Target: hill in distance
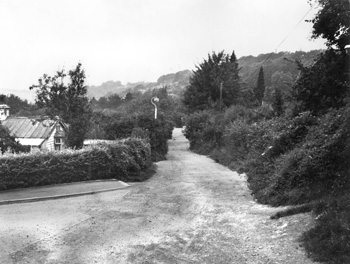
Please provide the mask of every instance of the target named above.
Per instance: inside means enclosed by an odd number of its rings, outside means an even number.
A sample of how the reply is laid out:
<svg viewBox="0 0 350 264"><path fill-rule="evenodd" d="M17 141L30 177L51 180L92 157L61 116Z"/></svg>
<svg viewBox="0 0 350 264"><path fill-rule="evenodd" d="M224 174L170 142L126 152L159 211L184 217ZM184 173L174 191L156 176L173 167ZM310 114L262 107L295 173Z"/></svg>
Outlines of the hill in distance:
<svg viewBox="0 0 350 264"><path fill-rule="evenodd" d="M109 81L105 82L98 86L88 86L88 96L92 98L98 99L101 97L107 97L113 94L118 94L119 96L123 96L127 93L141 92L142 94L145 90L159 88L166 86L168 87L168 93L178 94L182 92L189 83L189 80L192 73L190 70L184 70L174 73L170 73L159 77L156 82L144 82L128 83L124 85L119 81Z"/></svg>
<svg viewBox="0 0 350 264"><path fill-rule="evenodd" d="M302 51L290 52L268 53L255 56L242 56L237 61L240 68L240 75L242 83L247 87L253 88L256 84L260 67L262 66L264 70L265 85L270 92L274 87L279 87L283 90L289 89L299 74L299 71L295 62L296 60L300 61L303 65L307 66L311 65L322 50L314 50L307 52ZM110 81L103 83L99 86L90 86L88 89L88 96L98 99L101 97L107 97L113 94L117 94L122 97L129 92L133 93L138 92L142 93L149 89L154 89L166 86L168 87L168 93L180 96L189 84L189 80L193 73L189 70L185 70L174 73L171 73L160 76L156 82L146 82L128 83L124 85L119 81Z"/></svg>

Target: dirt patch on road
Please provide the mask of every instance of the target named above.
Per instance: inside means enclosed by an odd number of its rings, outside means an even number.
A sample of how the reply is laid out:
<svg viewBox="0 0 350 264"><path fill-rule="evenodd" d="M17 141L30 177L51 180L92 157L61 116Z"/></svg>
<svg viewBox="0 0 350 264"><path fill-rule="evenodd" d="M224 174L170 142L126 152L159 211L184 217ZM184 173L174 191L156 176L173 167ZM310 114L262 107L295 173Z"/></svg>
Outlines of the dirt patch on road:
<svg viewBox="0 0 350 264"><path fill-rule="evenodd" d="M306 257L303 249L299 247L298 238L301 233L309 228L312 223L312 217L309 213L285 217L274 221L268 218L280 209L257 204L252 198L243 177L206 157L195 154L188 151L188 143L181 133L180 129L175 129L174 134L175 140L169 142L168 160L157 163L157 173L146 182L133 184L128 190L121 194L120 191L70 199L70 201L55 201L57 208L66 206L71 211L73 219L37 239L17 241L12 236L11 241L18 246L7 249L5 259L17 263L255 263L314 263ZM31 232L32 225L26 227L23 222L19 229L24 235ZM5 238L4 233L10 230L0 226L1 242ZM52 214L57 217L53 204L48 205L49 200L41 204L53 207ZM1 216L5 221L9 211L3 209ZM78 217L74 218L73 210L77 212ZM26 213L18 209L18 215ZM38 230L43 234L43 230Z"/></svg>

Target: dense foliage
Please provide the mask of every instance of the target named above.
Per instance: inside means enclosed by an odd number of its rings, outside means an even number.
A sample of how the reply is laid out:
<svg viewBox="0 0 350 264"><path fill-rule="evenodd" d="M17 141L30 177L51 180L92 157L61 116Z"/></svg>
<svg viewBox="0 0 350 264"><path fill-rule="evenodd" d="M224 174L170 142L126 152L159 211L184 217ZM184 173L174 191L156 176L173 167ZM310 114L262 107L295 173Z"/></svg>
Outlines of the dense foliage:
<svg viewBox="0 0 350 264"><path fill-rule="evenodd" d="M106 138L111 140L115 139L119 139L131 136L133 133L137 133L138 130L142 129L145 131L151 146L152 160L155 161L164 160L168 150L167 141L171 137L173 126L165 121L164 118L159 118L155 121L153 115L146 115L133 115L117 118L112 118L110 123L106 124L104 128L106 134Z"/></svg>
<svg viewBox="0 0 350 264"><path fill-rule="evenodd" d="M151 146L152 161L164 160L168 150L167 140L171 138L172 132L174 125L181 126L182 121L181 118L182 116L181 111L175 111L180 108L178 101L167 94L167 86L157 90L149 91L137 98L132 99L128 102L122 104L118 107L114 109L105 109L101 111L95 111L92 118L93 122L92 128L89 134L89 138L102 138L111 140L124 138L143 130ZM157 103L158 115L156 120L154 116L154 107L151 103L152 97L159 97L159 102Z"/></svg>
<svg viewBox="0 0 350 264"><path fill-rule="evenodd" d="M22 115L28 112L30 112L34 110L34 105L30 104L27 100L23 100L19 97L13 94L8 95L0 94L0 104L7 104L10 108L10 114L13 115Z"/></svg>
<svg viewBox="0 0 350 264"><path fill-rule="evenodd" d="M190 78L190 83L185 92L183 102L190 110L203 110L207 108L217 108L222 103L228 107L238 101L240 87L238 71L239 71L236 57L234 51L231 55L226 54L222 51L217 54L214 51L212 55L208 54L208 59L198 65L196 70ZM222 93L220 96L220 86L222 86ZM222 102L219 100L222 96Z"/></svg>
<svg viewBox="0 0 350 264"><path fill-rule="evenodd" d="M283 57L278 58L281 69L276 69L272 75L270 61L266 57L257 62L253 73L265 62L269 77L263 100L266 103L258 107L251 104L233 105L223 113L209 109L191 113L186 120L186 135L190 142L190 148L199 153L210 155L214 160L246 174L248 185L254 197L258 202L275 206L286 205L312 209L316 217L316 225L302 236L302 243L314 259L331 263L350 263L350 206L350 140L349 55L345 54L344 45L349 44L349 2L345 0L317 0L321 8L312 21L314 24L313 37L321 36L326 38L328 49L322 53L318 53L306 64L300 58L284 60L285 65L294 65L295 69L288 78L281 63ZM247 80L243 71L242 80ZM290 82L287 87L283 82Z"/></svg>
<svg viewBox="0 0 350 264"><path fill-rule="evenodd" d="M335 204L334 200L340 198L343 202L339 204L344 205L347 198L342 197L347 194L350 188L350 107L346 106L337 110L333 110L320 117L314 115L310 112L303 112L292 118L286 118L286 116L274 117L273 111L265 107L250 109L240 106L233 106L223 113L208 110L194 113L189 116L186 123L186 135L190 142L190 148L198 153L209 155L215 160L235 170L246 173L249 187L253 195L258 202L275 206L284 205L298 205L307 203L322 204ZM333 208L329 205L327 211L327 220L320 223L317 228L325 230L334 238L332 228L339 228L343 240L350 235L347 225L350 219L348 213L342 211L342 207ZM344 243L341 252L349 252L349 245ZM315 241L315 231L307 237ZM326 227L322 224L329 223L331 218L333 222L331 226ZM306 240L307 247L312 249L310 240ZM340 214L344 220L336 219ZM329 250L332 250L332 246L328 244ZM340 243L336 242L339 248Z"/></svg>
<svg viewBox="0 0 350 264"><path fill-rule="evenodd" d="M320 37L325 38L329 47L334 45L343 50L345 46L349 44L350 32L350 22L349 18L350 6L350 2L347 0L309 0L310 3L316 2L320 7L319 11L314 18L309 21L313 23L313 28L312 35L314 39Z"/></svg>
<svg viewBox="0 0 350 264"><path fill-rule="evenodd" d="M135 138L131 138L124 141L110 144L103 144L92 147L79 150L71 150L67 149L59 152L40 152L25 154L5 156L0 157L0 190L46 185L71 182L101 179L110 179L112 178L125 181L140 181L145 179L141 172L147 170L152 164L151 159L150 144L141 139Z"/></svg>
<svg viewBox="0 0 350 264"><path fill-rule="evenodd" d="M345 105L347 96L349 91L349 58L344 51L342 52L336 51L332 49L328 49L325 53L321 54L315 64L309 67L305 67L299 64L299 68L301 72L301 77L297 80L296 84L293 88L293 95L295 99L299 104L299 108L298 111L310 111L316 114L323 114L331 108L338 108Z"/></svg>
<svg viewBox="0 0 350 264"><path fill-rule="evenodd" d="M68 72L69 82L67 85L65 79L67 75L64 70L58 72L52 77L45 74L38 81L38 85L32 85L29 89L36 89L37 94L36 103L40 108L47 108L46 114L52 118L61 118L63 122L68 123L68 131L65 144L69 147L78 149L82 147L86 135L90 126L91 110L89 100L86 95L87 91L87 87L85 84L85 73L80 62L76 67L76 68Z"/></svg>
<svg viewBox="0 0 350 264"><path fill-rule="evenodd" d="M24 152L28 152L29 150L29 148L25 146L23 146L16 140L14 136L11 136L9 131L8 128L0 124L0 148L1 154L4 154L6 152L17 153Z"/></svg>
<svg viewBox="0 0 350 264"><path fill-rule="evenodd" d="M265 87L264 74L263 67L260 67L257 83L255 87L254 86L254 91L255 99L257 100L258 104L258 105L262 105L262 102L264 97L265 91Z"/></svg>

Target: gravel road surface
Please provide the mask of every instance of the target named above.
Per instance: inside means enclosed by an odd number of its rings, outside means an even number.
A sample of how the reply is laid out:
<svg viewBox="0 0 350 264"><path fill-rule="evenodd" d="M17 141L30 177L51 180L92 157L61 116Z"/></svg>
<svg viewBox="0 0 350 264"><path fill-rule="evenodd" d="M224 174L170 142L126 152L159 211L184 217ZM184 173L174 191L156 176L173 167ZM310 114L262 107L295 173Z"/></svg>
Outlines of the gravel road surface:
<svg viewBox="0 0 350 264"><path fill-rule="evenodd" d="M192 153L188 149L188 143L179 129L175 129L173 135L176 139L169 142L168 160L157 163L157 173L148 181L141 183L132 183L130 188L110 192L64 199L5 205L0 205L0 263L8 264L13 263L135 263L245 263L264 264L281 263L315 263L308 259L297 241L300 234L312 226L313 220L311 214L302 214L286 217L276 220L269 220L270 216L281 209L258 204L252 198L243 177L206 157Z"/></svg>

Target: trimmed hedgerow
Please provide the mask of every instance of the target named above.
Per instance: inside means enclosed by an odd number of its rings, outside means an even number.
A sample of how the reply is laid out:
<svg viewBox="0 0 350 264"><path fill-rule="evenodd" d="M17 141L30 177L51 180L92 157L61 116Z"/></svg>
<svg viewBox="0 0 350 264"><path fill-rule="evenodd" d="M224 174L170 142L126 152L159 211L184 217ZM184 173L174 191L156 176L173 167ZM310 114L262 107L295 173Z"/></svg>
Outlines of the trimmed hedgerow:
<svg viewBox="0 0 350 264"><path fill-rule="evenodd" d="M128 116L114 119L105 126L105 130L107 139L119 139L132 136L140 137L146 139L150 143L151 147L151 153L152 161L156 162L162 160L166 159L166 155L168 150L167 140L171 138L173 128L173 124L166 119L163 115L159 115L159 118L155 120L153 116L148 114L137 114L139 115Z"/></svg>
<svg viewBox="0 0 350 264"><path fill-rule="evenodd" d="M111 144L102 144L89 148L78 150L66 150L58 152L41 152L0 157L0 190L12 189L46 185L100 179L108 179L113 178L126 181L139 181L143 180L141 172L147 170L152 164L151 157L150 144L140 139L131 138L124 141Z"/></svg>

